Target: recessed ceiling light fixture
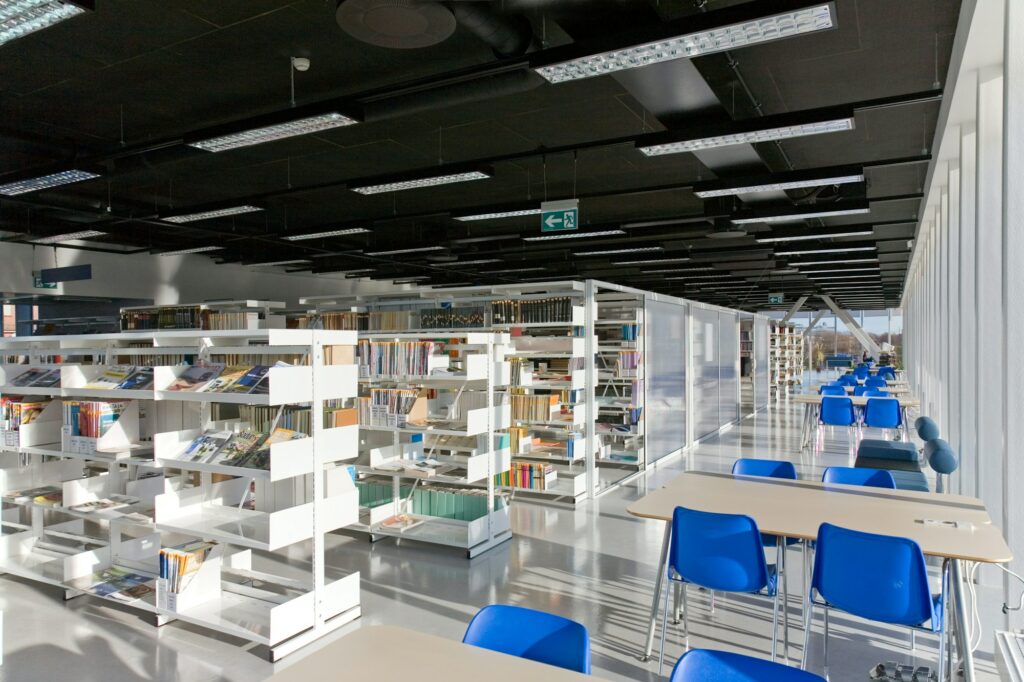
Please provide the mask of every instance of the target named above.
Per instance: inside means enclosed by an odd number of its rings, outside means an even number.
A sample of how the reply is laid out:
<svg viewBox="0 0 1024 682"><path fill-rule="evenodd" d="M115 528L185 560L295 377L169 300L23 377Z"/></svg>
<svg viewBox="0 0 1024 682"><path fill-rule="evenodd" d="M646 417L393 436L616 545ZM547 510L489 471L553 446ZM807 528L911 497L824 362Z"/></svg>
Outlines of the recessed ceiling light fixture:
<svg viewBox="0 0 1024 682"><path fill-rule="evenodd" d="M808 233L804 234L780 237L764 237L754 239L758 243L775 243L821 239L827 239L844 237L863 236L869 236L873 235L873 230L862 230L860 231L837 232L831 233Z"/></svg>
<svg viewBox="0 0 1024 682"><path fill-rule="evenodd" d="M877 279L879 275L877 274L854 275L816 276L810 278L816 281L833 280L844 280L871 279Z"/></svg>
<svg viewBox="0 0 1024 682"><path fill-rule="evenodd" d="M800 273L806 275L815 274L823 274L849 272L859 272L878 271L881 269L877 266L872 267L863 267L851 268L833 269L811 270L804 270Z"/></svg>
<svg viewBox="0 0 1024 682"><path fill-rule="evenodd" d="M197 247L164 252L159 253L160 256L172 256L193 254L209 252L224 249L220 246L206 246L202 247Z"/></svg>
<svg viewBox="0 0 1024 682"><path fill-rule="evenodd" d="M536 208L496 212L459 216L452 216L456 221L475 221L537 215L542 212L540 208Z"/></svg>
<svg viewBox="0 0 1024 682"><path fill-rule="evenodd" d="M843 208L831 208L801 207L789 210L775 209L762 212L749 212L730 218L733 224L771 223L786 222L815 218L819 218L865 214L870 212L870 208L866 201L851 202Z"/></svg>
<svg viewBox="0 0 1024 682"><path fill-rule="evenodd" d="M89 230L87 231L82 231L29 239L33 244L52 244L66 241L87 239L106 235L106 232L100 231Z"/></svg>
<svg viewBox="0 0 1024 682"><path fill-rule="evenodd" d="M245 205L228 208L185 214L162 217L161 220L173 223L186 223L257 212L263 210L261 207Z"/></svg>
<svg viewBox="0 0 1024 682"><path fill-rule="evenodd" d="M401 180L389 181L366 185L348 186L351 190L361 194L368 195L438 186L457 183L487 179L491 177L490 173L478 170L424 176Z"/></svg>
<svg viewBox="0 0 1024 682"><path fill-rule="evenodd" d="M628 253L654 252L663 250L662 246L652 246L650 247L637 247L618 249L576 252L574 256L589 256L614 255Z"/></svg>
<svg viewBox="0 0 1024 682"><path fill-rule="evenodd" d="M62 171L42 176L15 181L0 185L0 194L8 196L14 196L79 182L99 177L96 173L74 169ZM0 0L0 26L3 22L3 0Z"/></svg>
<svg viewBox="0 0 1024 682"><path fill-rule="evenodd" d="M539 236L523 237L523 241L531 242L569 239L588 238L610 236L625 235L626 231L619 229L606 230L587 232L565 232Z"/></svg>
<svg viewBox="0 0 1024 682"><path fill-rule="evenodd" d="M768 176L751 177L703 182L693 186L693 193L702 199L770 191L779 191L863 182L865 177L859 168L836 169L804 170L779 173Z"/></svg>
<svg viewBox="0 0 1024 682"><path fill-rule="evenodd" d="M545 271L546 267L524 267L520 268L515 268L492 270L489 272L496 274L516 273Z"/></svg>
<svg viewBox="0 0 1024 682"><path fill-rule="evenodd" d="M794 266L801 267L811 265L849 264L860 263L873 263L877 262L877 257L873 258L854 259L832 260L805 261L790 264Z"/></svg>
<svg viewBox="0 0 1024 682"><path fill-rule="evenodd" d="M359 122L337 112L331 112L293 120L207 138L187 143L192 147L212 152L221 152L283 139L310 134L355 124Z"/></svg>
<svg viewBox="0 0 1024 682"><path fill-rule="evenodd" d="M443 263L435 263L433 267L455 267L469 265L477 265L501 262L501 259L475 259L471 260L459 261Z"/></svg>
<svg viewBox="0 0 1024 682"><path fill-rule="evenodd" d="M32 33L49 27L83 13L93 10L93 2L84 0L65 1L51 0L0 0L0 45Z"/></svg>
<svg viewBox="0 0 1024 682"><path fill-rule="evenodd" d="M289 260L283 260L266 262L252 263L246 264L246 267L276 266L306 264L312 262L308 259L293 259Z"/></svg>
<svg viewBox="0 0 1024 682"><path fill-rule="evenodd" d="M877 247L873 246L867 246L863 247L833 248L807 250L789 251L777 251L774 255L779 256L812 255L819 254L875 251Z"/></svg>
<svg viewBox="0 0 1024 682"><path fill-rule="evenodd" d="M398 278L392 280L394 284L408 284L415 283L421 281L430 279L430 276L425 275L421 276L417 276Z"/></svg>
<svg viewBox="0 0 1024 682"><path fill-rule="evenodd" d="M752 144L852 130L855 126L852 109L831 107L826 108L709 125L696 129L688 129L686 134L670 131L645 135L637 141L637 149L647 156L654 156L699 151L742 144Z"/></svg>
<svg viewBox="0 0 1024 682"><path fill-rule="evenodd" d="M395 255L411 253L441 251L446 250L446 247L440 246L428 246L424 247L418 247L381 251L371 252L367 252L366 255L371 256L376 256Z"/></svg>
<svg viewBox="0 0 1024 682"><path fill-rule="evenodd" d="M702 267L700 268L690 268L684 269L678 268L674 268L651 270L644 270L644 274L668 274L666 273L680 274L715 271L713 267Z"/></svg>
<svg viewBox="0 0 1024 682"><path fill-rule="evenodd" d="M625 261L621 261L614 264L620 266L637 265L663 264L688 262L692 259L688 257L683 257L679 258L672 258L652 259Z"/></svg>
<svg viewBox="0 0 1024 682"><path fill-rule="evenodd" d="M370 230L363 228L347 228L311 233L296 235L285 235L281 238L288 241L298 241L339 236L344 236L369 233Z"/></svg>
<svg viewBox="0 0 1024 682"><path fill-rule="evenodd" d="M767 16L746 18L747 13L721 13L704 20L709 21L727 17L726 23L699 30L653 40L624 48L596 53L535 67L535 71L551 83L558 83L587 78L673 60L717 53L833 28L834 24L832 3L820 3ZM692 27L695 18L689 16L688 21Z"/></svg>

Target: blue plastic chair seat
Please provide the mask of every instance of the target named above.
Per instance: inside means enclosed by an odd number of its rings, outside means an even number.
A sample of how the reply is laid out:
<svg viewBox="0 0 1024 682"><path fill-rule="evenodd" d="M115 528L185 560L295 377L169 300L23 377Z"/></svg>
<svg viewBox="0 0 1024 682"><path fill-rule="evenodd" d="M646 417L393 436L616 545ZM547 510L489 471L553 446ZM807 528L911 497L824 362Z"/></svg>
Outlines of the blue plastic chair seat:
<svg viewBox="0 0 1024 682"><path fill-rule="evenodd" d="M490 605L480 610L470 622L463 639L463 643L587 674L591 672L589 633L582 624L557 615L521 607L504 605Z"/></svg>
<svg viewBox="0 0 1024 682"><path fill-rule="evenodd" d="M839 397L825 396L821 402L821 409L819 417L822 424L836 426L850 426L855 425L857 420L852 400L847 397Z"/></svg>
<svg viewBox="0 0 1024 682"><path fill-rule="evenodd" d="M677 662L670 678L670 682L822 682L823 678L800 669L769 661L729 652L700 649L693 649L683 654Z"/></svg>

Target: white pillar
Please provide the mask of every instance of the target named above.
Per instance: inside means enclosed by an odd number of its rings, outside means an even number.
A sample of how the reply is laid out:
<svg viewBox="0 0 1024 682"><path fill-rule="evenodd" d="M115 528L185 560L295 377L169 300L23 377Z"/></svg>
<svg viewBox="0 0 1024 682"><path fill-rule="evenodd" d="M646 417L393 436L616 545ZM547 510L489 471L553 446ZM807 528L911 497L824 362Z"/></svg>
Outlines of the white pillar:
<svg viewBox="0 0 1024 682"><path fill-rule="evenodd" d="M948 291L945 303L946 307L946 324L942 331L947 341L948 356L946 377L947 392L946 411L947 439L956 453L960 451L960 365L962 358L960 346L960 320L959 307L960 285L959 255L960 223L960 162L950 162L948 174L948 220L947 247L945 258L948 277ZM957 127L947 132L958 142L960 134ZM956 490L951 485L950 490Z"/></svg>
<svg viewBox="0 0 1024 682"><path fill-rule="evenodd" d="M1002 227L1003 119L1003 77L1001 68L990 68L979 73L977 96L977 199L976 208L977 234L976 249L978 390L976 403L980 493L992 518L998 522L1004 517L1003 489L1004 485L1003 449L1004 419L1002 383L1004 379L1003 354L1003 279L1002 275L1003 243ZM982 570L984 583L994 584L997 572Z"/></svg>
<svg viewBox="0 0 1024 682"><path fill-rule="evenodd" d="M1003 455L1005 459L1004 494L1007 501L1004 512L1004 532L1016 557L1014 567L1019 571L1024 562L1024 504L1020 504L1020 495L1024 481L1024 465L1020 448L1024 434L1024 398L1021 394L1024 386L1024 360L1021 356L1020 342L1024 337L1024 273L1020 270L1024 251L1024 140L1024 4L1019 0L1006 0L1005 13L1003 106L1004 120L1002 187L1004 200L1002 217L1004 317L1003 356L1003 399L1005 430L1005 444ZM1004 595L1018 595L1020 587L1004 574ZM1009 626L1018 628L1024 625L1024 614L1012 611Z"/></svg>
<svg viewBox="0 0 1024 682"><path fill-rule="evenodd" d="M936 419L944 430L948 429L949 417L948 413L949 367L949 353L947 329L948 321L949 273L947 267L949 216L948 187L942 187L940 191L939 218L937 222L936 257L935 267L938 281L937 292L936 319L938 323L933 330L936 337L938 352L936 370L936 400L938 408ZM935 171L938 177L945 178L947 171L940 167Z"/></svg>
<svg viewBox="0 0 1024 682"><path fill-rule="evenodd" d="M960 313L960 348L963 360L960 367L960 442L958 452L960 456L959 481L959 493L977 497L980 493L977 486L977 414L975 408L978 387L977 380L977 348L976 344L977 312L975 267L976 219L975 205L976 183L976 130L973 124L962 126L960 138L960 251L959 255L960 287L959 309ZM976 73L971 71L970 76L973 82L965 87L976 88Z"/></svg>

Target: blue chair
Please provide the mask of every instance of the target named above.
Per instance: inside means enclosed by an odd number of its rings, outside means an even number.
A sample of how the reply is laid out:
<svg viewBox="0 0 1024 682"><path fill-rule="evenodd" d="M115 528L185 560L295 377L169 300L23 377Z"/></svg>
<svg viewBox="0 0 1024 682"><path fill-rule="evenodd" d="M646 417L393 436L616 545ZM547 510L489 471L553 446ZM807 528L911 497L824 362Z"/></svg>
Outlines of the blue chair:
<svg viewBox="0 0 1024 682"><path fill-rule="evenodd" d="M890 397L878 397L870 396L867 400L863 416L864 425L871 428L892 429L902 429L903 424L902 411L898 399Z"/></svg>
<svg viewBox="0 0 1024 682"><path fill-rule="evenodd" d="M946 630L942 598L931 594L925 559L918 544L911 539L860 532L825 523L819 527L813 574L808 600L812 613L815 606L823 606L824 672L828 679L829 609L836 608L862 618L939 634L938 680L945 679L945 664ZM808 648L811 628L805 630L804 652L801 668L806 669ZM944 592L948 579L947 570L943 568L942 583Z"/></svg>
<svg viewBox="0 0 1024 682"><path fill-rule="evenodd" d="M871 390L868 386L856 386L853 392L853 396L859 396L864 395L865 392Z"/></svg>
<svg viewBox="0 0 1024 682"><path fill-rule="evenodd" d="M796 480L797 474L795 466L791 461L767 459L747 458L740 458L735 461L732 468L732 475L763 477Z"/></svg>
<svg viewBox="0 0 1024 682"><path fill-rule="evenodd" d="M865 385L872 388L883 388L887 386L887 380L883 377L873 376L875 377L869 377L865 379Z"/></svg>
<svg viewBox="0 0 1024 682"><path fill-rule="evenodd" d="M823 678L811 673L777 663L730 652L702 649L694 649L683 654L676 664L670 678L670 682L753 682L770 680L774 682L822 682Z"/></svg>
<svg viewBox="0 0 1024 682"><path fill-rule="evenodd" d="M896 489L896 483L891 473L887 470L864 468L834 466L825 468L822 480L824 483L853 485L891 489Z"/></svg>
<svg viewBox="0 0 1024 682"><path fill-rule="evenodd" d="M856 376L852 374L846 374L838 379L839 383L846 386L858 386L858 380Z"/></svg>
<svg viewBox="0 0 1024 682"><path fill-rule="evenodd" d="M845 396L847 393L845 386L838 386L824 385L819 388L819 395L828 395Z"/></svg>
<svg viewBox="0 0 1024 682"><path fill-rule="evenodd" d="M832 426L854 426L857 422L852 400L848 397L840 397L826 396L822 398L821 407L820 420L822 424Z"/></svg>
<svg viewBox="0 0 1024 682"><path fill-rule="evenodd" d="M470 622L463 639L463 643L587 674L591 673L590 644L587 629L581 624L563 617L522 607L503 605L490 605L481 609Z"/></svg>
<svg viewBox="0 0 1024 682"><path fill-rule="evenodd" d="M876 375L877 376L896 381L896 372L894 368L890 366L883 366L878 368Z"/></svg>
<svg viewBox="0 0 1024 682"><path fill-rule="evenodd" d="M674 511L668 562L668 579L681 585L682 594L684 638L688 647L689 609L687 603L687 585L691 583L712 590L727 592L759 594L765 592L773 601L772 659L776 659L776 652L779 606L778 576L776 568L782 560L780 544L776 566L769 566L766 561L760 532L754 519L745 515L713 513L677 507ZM669 606L668 601L669 592L666 585L659 666L659 675L663 663Z"/></svg>
<svg viewBox="0 0 1024 682"><path fill-rule="evenodd" d="M891 395L888 391L884 391L876 389L870 389L865 391L862 395L866 397L891 397Z"/></svg>

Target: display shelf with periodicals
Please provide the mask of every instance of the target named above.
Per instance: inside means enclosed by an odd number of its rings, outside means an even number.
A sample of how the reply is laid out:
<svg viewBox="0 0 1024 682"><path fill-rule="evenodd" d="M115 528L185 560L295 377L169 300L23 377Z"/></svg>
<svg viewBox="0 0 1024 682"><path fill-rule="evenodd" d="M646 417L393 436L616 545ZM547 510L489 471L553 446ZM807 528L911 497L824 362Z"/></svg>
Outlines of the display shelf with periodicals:
<svg viewBox="0 0 1024 682"><path fill-rule="evenodd" d="M600 489L605 489L628 478L645 467L645 387L646 383L644 297L631 292L599 289L597 294L598 316L595 324L597 336L597 383L595 400L598 415L595 427L598 441L596 464L600 471L598 485Z"/></svg>
<svg viewBox="0 0 1024 682"><path fill-rule="evenodd" d="M440 333L430 331L393 333L361 332L356 361L360 369L360 456L355 466L361 498L360 524L349 528L375 539L394 537L457 548L471 558L510 539L508 496L494 491L493 476L510 468L509 434L497 432L511 425L511 407L496 387L507 384L510 370L505 355L508 345L508 334L451 330ZM372 493L382 486L390 491L388 495Z"/></svg>
<svg viewBox="0 0 1024 682"><path fill-rule="evenodd" d="M273 661L359 617L359 574L325 565L325 535L358 520L359 501L354 475L343 463L357 456L355 336L354 332L274 329L258 330L132 332L128 334L0 339L0 352L27 362L35 352L63 358L66 349L97 349L96 364L9 365L0 367L3 442L0 469L4 533L0 540L0 570L65 588L69 595L91 595L153 613L159 625L177 619L263 644ZM170 347L194 360L190 365L148 367L118 364L124 356L159 355ZM234 401L210 386L221 390L248 380ZM226 357L248 368L227 380ZM273 367L268 359L288 356L294 365ZM38 386L39 396L12 392ZM265 392L249 393L264 380L270 383ZM167 556L183 559L181 565L168 565ZM56 368L59 381L46 374Z"/></svg>

